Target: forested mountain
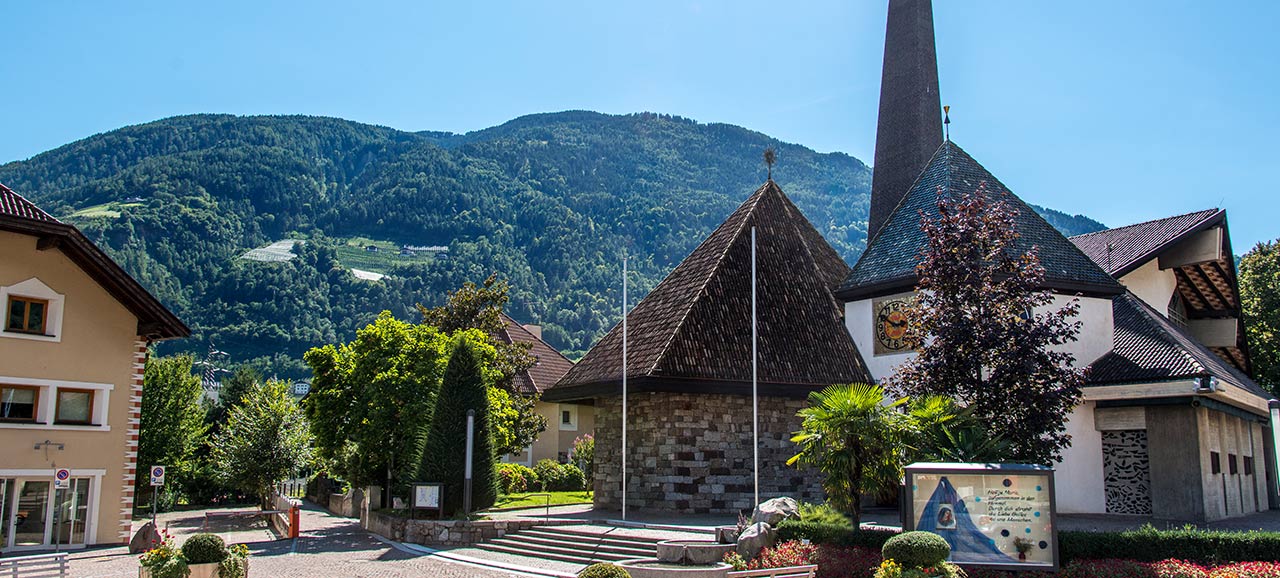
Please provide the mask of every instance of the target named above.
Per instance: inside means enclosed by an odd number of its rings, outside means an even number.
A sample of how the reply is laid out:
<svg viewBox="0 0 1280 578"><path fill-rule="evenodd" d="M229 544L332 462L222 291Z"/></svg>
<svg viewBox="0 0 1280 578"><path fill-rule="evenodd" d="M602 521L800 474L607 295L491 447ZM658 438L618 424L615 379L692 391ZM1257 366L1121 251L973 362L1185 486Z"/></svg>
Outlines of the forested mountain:
<svg viewBox="0 0 1280 578"><path fill-rule="evenodd" d="M779 150L775 179L840 253L852 262L864 245L870 171L861 161L841 153L822 154L739 127L647 113L621 116L576 111L522 117L496 127L465 134L401 131L330 118L206 115L177 117L97 135L0 168L0 180L52 213L79 226L194 328L195 337L165 348L203 351L211 342L237 359L269 358L269 370L301 376L300 354L312 345L350 338L382 309L415 320L414 303L438 304L447 291L495 272L513 284L511 314L520 321L543 324L545 339L569 353L583 351L619 318L619 259L625 249L632 257L634 303L765 180L760 152L769 145ZM300 239L290 260L260 261L241 257L248 251L283 239ZM1050 211L1046 216L1057 226L1074 235L1103 227L1094 221ZM352 267L387 275L379 280L357 279Z"/></svg>

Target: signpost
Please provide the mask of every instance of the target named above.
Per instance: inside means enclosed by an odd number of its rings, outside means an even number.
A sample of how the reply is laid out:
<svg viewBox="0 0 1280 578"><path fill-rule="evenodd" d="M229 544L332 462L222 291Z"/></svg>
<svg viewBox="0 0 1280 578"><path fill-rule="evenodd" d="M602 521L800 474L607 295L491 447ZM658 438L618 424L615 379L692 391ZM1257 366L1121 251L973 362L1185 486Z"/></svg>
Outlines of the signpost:
<svg viewBox="0 0 1280 578"><path fill-rule="evenodd" d="M443 519L443 508L442 501L444 484L439 483L415 483L413 486L413 492L410 506L411 510L411 518L416 517L416 510L421 509L433 509L437 511L438 519Z"/></svg>
<svg viewBox="0 0 1280 578"><path fill-rule="evenodd" d="M60 468L55 471L55 489L66 489L70 487L70 470L65 468Z"/></svg>
<svg viewBox="0 0 1280 578"><path fill-rule="evenodd" d="M1019 464L984 464L916 463L905 467L905 503L904 530L922 530L940 534L951 546L950 561L963 566L1011 570L1057 571L1059 565L1054 482L1054 470L1048 467Z"/></svg>
<svg viewBox="0 0 1280 578"><path fill-rule="evenodd" d="M159 488L164 486L165 482L166 467L162 465L156 465L151 467L150 478L150 484L153 488L152 504L153 508L153 518L152 523L156 526L156 507Z"/></svg>
<svg viewBox="0 0 1280 578"><path fill-rule="evenodd" d="M471 510L472 494L472 480L474 437L475 410L470 408L467 412L466 429L465 461L464 480L464 515L469 515Z"/></svg>

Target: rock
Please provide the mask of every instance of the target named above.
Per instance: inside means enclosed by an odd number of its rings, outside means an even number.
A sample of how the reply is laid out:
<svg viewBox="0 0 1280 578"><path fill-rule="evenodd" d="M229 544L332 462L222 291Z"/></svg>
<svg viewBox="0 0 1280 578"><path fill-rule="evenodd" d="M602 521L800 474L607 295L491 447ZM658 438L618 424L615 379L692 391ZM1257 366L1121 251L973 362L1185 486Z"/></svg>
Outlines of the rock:
<svg viewBox="0 0 1280 578"><path fill-rule="evenodd" d="M720 526L716 528L716 537L718 542L722 544L732 544L736 543L738 532L737 525L731 525L729 526Z"/></svg>
<svg viewBox="0 0 1280 578"><path fill-rule="evenodd" d="M776 541L776 530L768 523L754 523L744 529L738 538L736 551L739 555L748 560L755 558L764 548L773 546Z"/></svg>
<svg viewBox="0 0 1280 578"><path fill-rule="evenodd" d="M798 517L799 504L794 499L787 497L779 497L761 503L753 512L752 521L765 523L775 527L784 519Z"/></svg>
<svg viewBox="0 0 1280 578"><path fill-rule="evenodd" d="M140 554L148 551L154 548L160 544L162 538L155 525L151 522L146 522L132 538L129 543L129 554Z"/></svg>

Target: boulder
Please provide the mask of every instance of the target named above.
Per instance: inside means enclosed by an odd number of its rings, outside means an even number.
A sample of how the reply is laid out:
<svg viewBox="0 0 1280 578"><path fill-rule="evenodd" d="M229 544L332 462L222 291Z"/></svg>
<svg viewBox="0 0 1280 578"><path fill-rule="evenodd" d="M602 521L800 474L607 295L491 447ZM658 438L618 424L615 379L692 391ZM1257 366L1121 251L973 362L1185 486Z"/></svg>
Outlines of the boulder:
<svg viewBox="0 0 1280 578"><path fill-rule="evenodd" d="M788 497L780 497L765 501L756 508L753 513L752 521L765 523L775 527L784 519L799 517L799 505L796 500Z"/></svg>
<svg viewBox="0 0 1280 578"><path fill-rule="evenodd" d="M129 554L140 554L148 551L158 546L161 542L162 538L155 525L151 522L147 522L138 530L129 542Z"/></svg>
<svg viewBox="0 0 1280 578"><path fill-rule="evenodd" d="M755 558L764 548L773 546L776 541L777 535L776 530L768 523L753 523L741 532L738 538L736 550L739 555L748 560Z"/></svg>
<svg viewBox="0 0 1280 578"><path fill-rule="evenodd" d="M738 529L736 525L731 526L720 526L716 528L716 533L717 541L722 544L732 544L736 543L738 533Z"/></svg>

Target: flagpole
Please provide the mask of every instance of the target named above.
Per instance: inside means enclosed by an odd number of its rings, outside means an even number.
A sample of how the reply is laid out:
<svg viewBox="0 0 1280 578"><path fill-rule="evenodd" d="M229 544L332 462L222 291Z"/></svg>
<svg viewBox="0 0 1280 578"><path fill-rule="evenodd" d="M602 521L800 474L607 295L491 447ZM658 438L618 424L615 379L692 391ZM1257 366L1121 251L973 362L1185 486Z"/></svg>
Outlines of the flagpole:
<svg viewBox="0 0 1280 578"><path fill-rule="evenodd" d="M757 265L756 229L754 225L751 230L751 258L752 332L752 387L753 409L753 451L754 473L754 496L756 509L760 506L759 485L759 440L758 401L758 339L757 316Z"/></svg>
<svg viewBox="0 0 1280 578"><path fill-rule="evenodd" d="M627 255L623 252L622 257L622 519L627 519Z"/></svg>

